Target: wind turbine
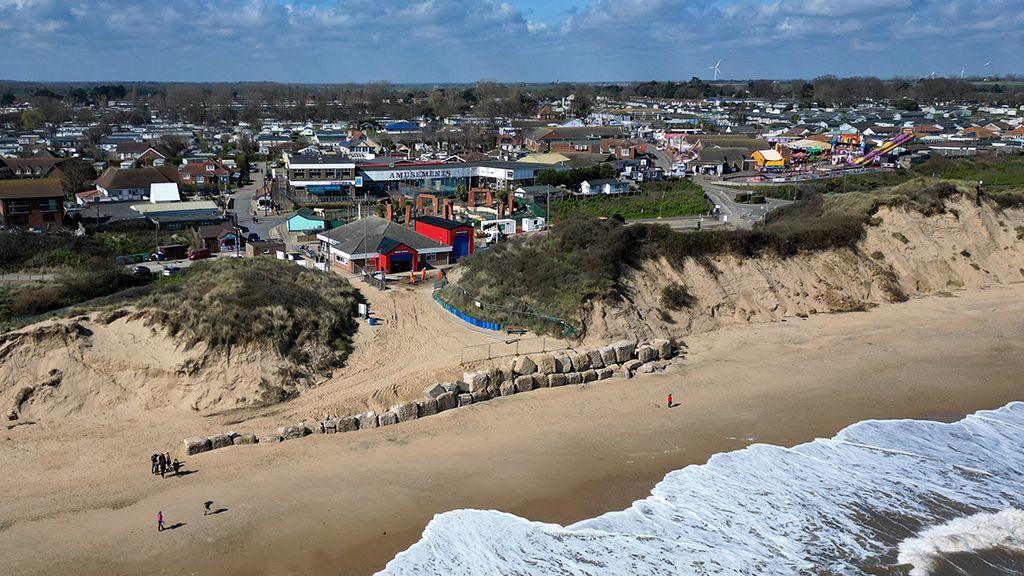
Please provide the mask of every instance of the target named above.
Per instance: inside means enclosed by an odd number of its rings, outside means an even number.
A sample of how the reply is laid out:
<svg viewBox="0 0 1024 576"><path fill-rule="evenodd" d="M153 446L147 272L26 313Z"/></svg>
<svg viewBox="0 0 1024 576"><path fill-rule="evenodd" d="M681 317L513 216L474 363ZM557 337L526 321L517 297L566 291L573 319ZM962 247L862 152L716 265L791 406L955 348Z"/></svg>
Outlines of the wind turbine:
<svg viewBox="0 0 1024 576"><path fill-rule="evenodd" d="M717 79L720 69L719 71L719 66L721 62L721 59L719 59L714 66L708 68L713 71L713 81L717 81Z"/></svg>
<svg viewBox="0 0 1024 576"><path fill-rule="evenodd" d="M960 75L960 79L963 80L964 78L965 70L965 66L962 66Z"/></svg>

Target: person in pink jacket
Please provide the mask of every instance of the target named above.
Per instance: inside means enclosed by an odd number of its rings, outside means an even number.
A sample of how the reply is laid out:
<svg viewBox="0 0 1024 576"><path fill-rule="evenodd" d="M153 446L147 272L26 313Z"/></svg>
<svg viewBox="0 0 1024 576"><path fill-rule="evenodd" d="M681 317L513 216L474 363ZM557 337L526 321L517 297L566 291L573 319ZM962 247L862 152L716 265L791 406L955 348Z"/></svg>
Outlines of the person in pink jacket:
<svg viewBox="0 0 1024 576"><path fill-rule="evenodd" d="M164 529L164 521L162 513L162 511L158 511L157 517L158 531L163 531Z"/></svg>

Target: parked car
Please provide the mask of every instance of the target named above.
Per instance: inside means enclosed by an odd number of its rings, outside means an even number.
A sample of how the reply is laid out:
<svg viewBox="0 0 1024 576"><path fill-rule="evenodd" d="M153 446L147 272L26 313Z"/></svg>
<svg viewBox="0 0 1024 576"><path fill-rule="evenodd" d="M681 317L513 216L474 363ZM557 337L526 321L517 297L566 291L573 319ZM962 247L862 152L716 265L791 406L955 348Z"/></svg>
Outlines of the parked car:
<svg viewBox="0 0 1024 576"><path fill-rule="evenodd" d="M177 266L173 265L165 265L162 270L162 276L171 276L176 274L180 272L181 268Z"/></svg>
<svg viewBox="0 0 1024 576"><path fill-rule="evenodd" d="M189 251L187 256L188 260L195 261L209 258L213 257L211 251L207 248L197 248Z"/></svg>
<svg viewBox="0 0 1024 576"><path fill-rule="evenodd" d="M140 265L132 267L131 272L133 276L143 278L147 278L152 275L152 271L148 267Z"/></svg>
<svg viewBox="0 0 1024 576"><path fill-rule="evenodd" d="M260 236L256 233L249 233L245 240L248 242L260 242L261 240Z"/></svg>

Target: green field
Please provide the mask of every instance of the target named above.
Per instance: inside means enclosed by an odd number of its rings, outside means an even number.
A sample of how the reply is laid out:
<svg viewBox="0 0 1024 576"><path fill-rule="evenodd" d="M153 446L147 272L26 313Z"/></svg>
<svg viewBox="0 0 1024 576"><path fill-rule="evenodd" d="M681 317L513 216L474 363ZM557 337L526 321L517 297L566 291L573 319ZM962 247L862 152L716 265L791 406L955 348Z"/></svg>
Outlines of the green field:
<svg viewBox="0 0 1024 576"><path fill-rule="evenodd" d="M560 220L575 215L583 215L599 217L612 217L617 215L627 219L650 218L698 215L709 211L710 207L701 188L690 180L668 180L643 184L639 192L616 196L606 196L567 198L551 202L553 211Z"/></svg>

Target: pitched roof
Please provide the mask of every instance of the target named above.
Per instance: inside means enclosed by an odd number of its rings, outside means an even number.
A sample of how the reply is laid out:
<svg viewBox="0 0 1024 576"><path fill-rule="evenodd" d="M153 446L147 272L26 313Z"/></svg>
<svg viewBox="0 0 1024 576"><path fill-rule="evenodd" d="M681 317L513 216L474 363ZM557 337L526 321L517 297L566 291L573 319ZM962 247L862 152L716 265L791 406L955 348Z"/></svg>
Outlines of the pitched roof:
<svg viewBox="0 0 1024 576"><path fill-rule="evenodd" d="M64 192L60 180L55 178L44 178L42 179L18 179L0 180L0 199L8 200L13 199L44 198L64 197Z"/></svg>
<svg viewBox="0 0 1024 576"><path fill-rule="evenodd" d="M11 157L0 160L0 166L5 165L16 174L34 174L47 175L51 173L54 169L67 160L66 158L39 157Z"/></svg>
<svg viewBox="0 0 1024 576"><path fill-rule="evenodd" d="M152 183L166 183L172 181L158 170L150 167L135 169L128 169L108 168L95 180L95 185L108 190L149 188Z"/></svg>
<svg viewBox="0 0 1024 576"><path fill-rule="evenodd" d="M179 173L196 175L201 174L215 174L219 175L230 174L230 171L222 164L218 160L208 159L202 162L193 162L186 164L179 169ZM207 170L208 164L214 164L214 170Z"/></svg>
<svg viewBox="0 0 1024 576"><path fill-rule="evenodd" d="M403 244L414 250L439 249L450 248L399 224L387 219L371 216L344 225L319 234L317 236L330 240L333 247L349 255L362 254L377 254L387 252L399 244Z"/></svg>

